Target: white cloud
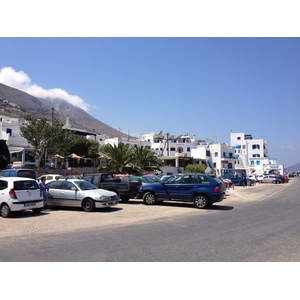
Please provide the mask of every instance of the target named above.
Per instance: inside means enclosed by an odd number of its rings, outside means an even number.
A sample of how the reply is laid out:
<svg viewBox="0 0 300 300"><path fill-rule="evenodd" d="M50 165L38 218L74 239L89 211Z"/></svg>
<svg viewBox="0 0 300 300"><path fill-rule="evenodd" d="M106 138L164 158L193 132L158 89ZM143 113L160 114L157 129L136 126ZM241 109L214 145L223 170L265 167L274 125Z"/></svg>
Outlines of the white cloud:
<svg viewBox="0 0 300 300"><path fill-rule="evenodd" d="M57 88L52 88L54 89L47 90L35 84L32 84L30 77L26 73L22 71L16 71L11 67L3 67L0 71L0 82L11 87L18 89L36 97L55 99L56 98L60 98L65 100L73 105L82 109L85 111L88 111L89 105L82 99L76 95L71 95L65 91L61 89Z"/></svg>

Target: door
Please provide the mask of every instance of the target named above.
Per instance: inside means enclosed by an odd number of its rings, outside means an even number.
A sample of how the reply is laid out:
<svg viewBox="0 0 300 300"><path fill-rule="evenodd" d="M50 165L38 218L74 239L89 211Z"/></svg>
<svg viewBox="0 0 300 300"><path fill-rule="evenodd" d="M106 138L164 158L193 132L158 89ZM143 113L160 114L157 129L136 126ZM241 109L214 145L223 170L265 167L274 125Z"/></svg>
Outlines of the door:
<svg viewBox="0 0 300 300"><path fill-rule="evenodd" d="M77 189L75 185L72 182L68 181L63 181L62 184L61 188L59 191L57 195L57 199L56 201L57 205L72 207L80 207L81 205L80 201L77 198Z"/></svg>
<svg viewBox="0 0 300 300"><path fill-rule="evenodd" d="M186 175L182 175L182 180L180 185L178 188L178 199L185 200L191 200L192 195L193 195L195 190L198 189L200 184L198 176L195 174L188 174Z"/></svg>

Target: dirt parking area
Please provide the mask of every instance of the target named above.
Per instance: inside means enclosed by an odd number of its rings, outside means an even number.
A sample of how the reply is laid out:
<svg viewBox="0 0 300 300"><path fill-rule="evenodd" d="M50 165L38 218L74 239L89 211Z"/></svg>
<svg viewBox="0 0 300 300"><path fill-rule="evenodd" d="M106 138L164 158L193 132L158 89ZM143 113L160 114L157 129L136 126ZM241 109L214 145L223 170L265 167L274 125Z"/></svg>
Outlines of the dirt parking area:
<svg viewBox="0 0 300 300"><path fill-rule="evenodd" d="M35 234L54 233L73 231L87 230L90 228L100 228L135 224L163 219L171 219L177 216L206 214L211 214L221 210L232 209L237 206L256 201L262 201L268 198L282 190L287 188L294 182L284 184L259 184L249 187L236 187L227 191L225 199L221 203L216 203L209 209L203 210L194 208L193 203L171 202L165 202L159 205L147 206L143 204L142 200L132 199L127 203L120 202L118 205L107 209L98 209L94 212L89 213L85 212L80 209L66 208L56 208L47 210L38 215L34 215L31 211L27 211L14 213L12 217L7 219L0 217L0 237L19 236L23 236Z"/></svg>

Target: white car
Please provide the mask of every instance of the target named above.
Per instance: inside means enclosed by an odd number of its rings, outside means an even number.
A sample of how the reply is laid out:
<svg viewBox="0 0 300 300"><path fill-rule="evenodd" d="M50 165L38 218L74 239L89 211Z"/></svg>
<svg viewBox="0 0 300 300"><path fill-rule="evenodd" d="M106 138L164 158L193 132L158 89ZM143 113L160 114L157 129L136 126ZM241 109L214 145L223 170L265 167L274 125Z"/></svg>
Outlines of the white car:
<svg viewBox="0 0 300 300"><path fill-rule="evenodd" d="M97 208L111 207L118 204L120 199L119 199L118 195L114 192L98 188L89 182L85 180L77 179L57 179L59 180L52 181L46 184L48 192L48 196L47 207L52 205L56 206L79 207L88 212L93 211Z"/></svg>
<svg viewBox="0 0 300 300"><path fill-rule="evenodd" d="M40 213L43 207L43 201L42 192L36 180L30 178L20 177L0 177L0 213L2 217L6 218L11 216L14 211L32 210L35 213Z"/></svg>
<svg viewBox="0 0 300 300"><path fill-rule="evenodd" d="M41 178L44 176L46 177L46 179L45 183L47 183L51 181L63 178L66 178L62 175L58 174L46 174L41 176L40 175L37 179L40 183Z"/></svg>
<svg viewBox="0 0 300 300"><path fill-rule="evenodd" d="M261 183L262 181L263 183L264 176L265 175L257 175L257 181Z"/></svg>

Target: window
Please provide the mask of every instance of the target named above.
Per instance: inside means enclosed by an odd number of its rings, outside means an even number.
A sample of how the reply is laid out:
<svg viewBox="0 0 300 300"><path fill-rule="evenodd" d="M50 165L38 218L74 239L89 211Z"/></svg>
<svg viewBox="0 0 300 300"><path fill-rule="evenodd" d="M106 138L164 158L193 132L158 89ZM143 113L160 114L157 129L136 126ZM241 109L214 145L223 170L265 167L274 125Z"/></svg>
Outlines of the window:
<svg viewBox="0 0 300 300"><path fill-rule="evenodd" d="M237 140L241 140L241 137L237 137Z"/></svg>
<svg viewBox="0 0 300 300"><path fill-rule="evenodd" d="M252 144L252 149L260 149L260 145L258 144L254 144L253 146Z"/></svg>
<svg viewBox="0 0 300 300"><path fill-rule="evenodd" d="M215 152L215 157L218 157L218 152Z"/></svg>
<svg viewBox="0 0 300 300"><path fill-rule="evenodd" d="M72 183L68 181L64 181L62 185L62 189L67 190L72 190L72 188L75 188L76 189L73 183Z"/></svg>
<svg viewBox="0 0 300 300"><path fill-rule="evenodd" d="M7 188L8 184L6 181L0 181L0 190L3 190Z"/></svg>
<svg viewBox="0 0 300 300"><path fill-rule="evenodd" d="M210 156L210 151L208 150L206 150L206 156Z"/></svg>
<svg viewBox="0 0 300 300"><path fill-rule="evenodd" d="M198 180L198 176L196 175L184 175L183 178L183 183L187 183L192 184L192 183L196 183L200 182Z"/></svg>
<svg viewBox="0 0 300 300"><path fill-rule="evenodd" d="M256 161L256 165L260 165L260 161Z"/></svg>
<svg viewBox="0 0 300 300"><path fill-rule="evenodd" d="M210 183L210 180L207 176L203 175L199 175L199 180L200 178L201 183Z"/></svg>

